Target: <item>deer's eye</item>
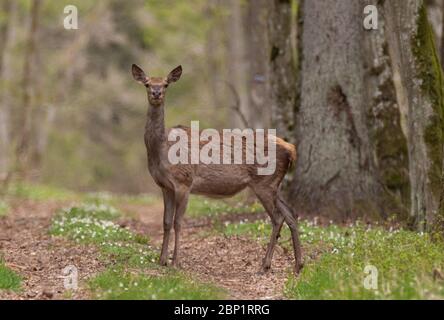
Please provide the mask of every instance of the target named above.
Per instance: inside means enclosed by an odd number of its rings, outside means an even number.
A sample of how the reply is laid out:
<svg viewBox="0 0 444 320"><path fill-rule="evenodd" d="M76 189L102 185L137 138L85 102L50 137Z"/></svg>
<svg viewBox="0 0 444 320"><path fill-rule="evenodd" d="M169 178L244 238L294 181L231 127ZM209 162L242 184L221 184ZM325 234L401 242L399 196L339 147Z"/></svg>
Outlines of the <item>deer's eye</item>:
<svg viewBox="0 0 444 320"><path fill-rule="evenodd" d="M164 88L168 88L168 84L166 84L165 83Z"/></svg>

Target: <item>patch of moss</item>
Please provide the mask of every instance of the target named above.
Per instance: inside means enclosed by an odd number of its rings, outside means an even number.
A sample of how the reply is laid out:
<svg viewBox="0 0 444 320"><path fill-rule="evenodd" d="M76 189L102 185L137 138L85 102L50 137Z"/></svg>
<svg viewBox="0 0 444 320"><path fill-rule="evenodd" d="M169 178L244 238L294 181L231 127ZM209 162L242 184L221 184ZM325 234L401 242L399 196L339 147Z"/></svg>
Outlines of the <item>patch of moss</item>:
<svg viewBox="0 0 444 320"><path fill-rule="evenodd" d="M382 182L388 192L384 192L384 209L391 213L395 213L398 217L407 218L408 214L408 208L410 201L410 184L408 172L408 151L406 139L401 130L399 111L393 107L387 107L378 115L378 119L382 124L376 131L373 138L375 142L378 165ZM390 86L387 82L385 85Z"/></svg>
<svg viewBox="0 0 444 320"><path fill-rule="evenodd" d="M443 129L444 109L444 98L443 75L439 59L437 54L433 31L429 23L425 6L422 5L418 13L417 28L417 32L412 39L412 47L418 66L419 77L422 81L421 88L424 94L430 99L433 110L433 114L429 119L429 124L425 131L425 140L432 164L428 174L430 181L430 187L437 200L441 194L442 182L442 168L444 135ZM443 212L439 212L438 215L443 215Z"/></svg>
<svg viewBox="0 0 444 320"><path fill-rule="evenodd" d="M0 218L7 215L10 208L9 207L8 203L0 199Z"/></svg>
<svg viewBox="0 0 444 320"><path fill-rule="evenodd" d="M9 290L16 291L20 289L21 281L22 280L20 276L13 271L7 267L5 266L4 262L0 256L0 290Z"/></svg>

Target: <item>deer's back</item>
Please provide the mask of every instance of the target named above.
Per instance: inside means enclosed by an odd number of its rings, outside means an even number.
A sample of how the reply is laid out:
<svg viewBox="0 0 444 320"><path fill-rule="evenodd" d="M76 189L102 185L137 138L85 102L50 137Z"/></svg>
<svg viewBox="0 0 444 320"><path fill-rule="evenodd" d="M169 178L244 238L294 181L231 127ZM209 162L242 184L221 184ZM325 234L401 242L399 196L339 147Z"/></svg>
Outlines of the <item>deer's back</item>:
<svg viewBox="0 0 444 320"><path fill-rule="evenodd" d="M241 150L235 150L235 144L224 141L222 133L220 131L220 154L222 154L224 148L231 146L231 154L232 158L230 164L222 164L222 156L219 157L221 164L206 164L201 161L197 164L189 164L191 157L191 130L187 127L176 127L168 130L168 134L173 130L184 130L188 137L188 143L182 151L188 152L188 164L179 163L174 165L168 163L168 170L170 178L173 179L175 184L181 184L191 188L191 193L202 194L209 196L221 197L234 195L251 184L262 184L276 187L280 184L286 173L292 161L295 161L295 147L276 137L276 164L275 171L269 175L258 175L258 168L268 165L259 165L256 160L251 164L245 163L247 149L253 152L255 157L255 145L248 146L245 139L242 140ZM234 152L242 152L242 164L234 164ZM199 141L199 151L206 145L209 141ZM265 137L265 155L268 151L268 144L267 137ZM173 141L168 141L169 148L178 142Z"/></svg>

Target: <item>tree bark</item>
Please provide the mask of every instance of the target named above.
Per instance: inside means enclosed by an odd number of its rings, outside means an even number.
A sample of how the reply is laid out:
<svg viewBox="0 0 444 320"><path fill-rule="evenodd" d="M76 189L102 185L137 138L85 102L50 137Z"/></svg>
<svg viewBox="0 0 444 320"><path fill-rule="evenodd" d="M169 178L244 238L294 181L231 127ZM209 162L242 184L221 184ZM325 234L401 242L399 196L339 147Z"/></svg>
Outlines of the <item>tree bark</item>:
<svg viewBox="0 0 444 320"><path fill-rule="evenodd" d="M256 128L265 128L270 126L270 117L271 113L269 104L268 87L267 78L268 80L267 67L268 58L267 51L268 47L267 42L267 12L269 0L247 0L244 18L244 25L246 45L247 80L248 100L248 121L251 127Z"/></svg>
<svg viewBox="0 0 444 320"><path fill-rule="evenodd" d="M26 45L24 61L22 85L23 90L22 103L22 110L23 114L21 126L21 135L16 152L17 153L18 169L21 173L26 173L30 152L30 141L32 134L33 104L32 98L33 94L34 69L33 64L35 56L37 36L38 31L41 0L33 0L30 11L30 23L29 27L27 45Z"/></svg>
<svg viewBox="0 0 444 320"><path fill-rule="evenodd" d="M364 1L348 0L338 1L319 0L304 2L303 15L301 89L301 104L297 113L296 134L298 157L292 192L295 206L304 212L324 215L337 220L359 217L363 212L380 214L380 186L373 153L373 147L366 121L371 107L367 104L370 98L366 89L366 69L364 63L372 53L367 49L369 34L362 29Z"/></svg>
<svg viewBox="0 0 444 320"><path fill-rule="evenodd" d="M422 0L392 0L384 2L384 9L387 20L387 37L389 41L389 50L393 68L400 75L400 84L397 88L397 94L402 97L408 111L408 132L409 174L411 190L411 206L410 213L412 221L418 230L430 230L439 214L435 215L439 208L440 199L443 188L442 182L443 148L444 139L443 128L444 102L443 76L435 44L434 35L428 20L425 6Z"/></svg>
<svg viewBox="0 0 444 320"><path fill-rule="evenodd" d="M408 153L407 148L407 111L404 106L402 98L396 94L396 86L399 82L399 75L394 73L391 65L386 34L386 23L384 15L378 13L378 28L364 31L366 36L364 43L365 53L363 63L366 70L364 80L366 92L368 113L367 118L367 125L369 129L371 145L373 151L377 178L380 186L384 190L380 194L380 198L382 209L396 215L404 221L408 216L410 198ZM373 3L366 0L362 6Z"/></svg>
<svg viewBox="0 0 444 320"><path fill-rule="evenodd" d="M441 30L440 45L440 49L441 65L443 65L444 63L444 1L442 1L441 5L438 7L440 7L441 15Z"/></svg>
<svg viewBox="0 0 444 320"><path fill-rule="evenodd" d="M7 69L6 62L7 64L7 52L10 41L10 32L12 23L11 14L15 4L9 0L2 0L0 4L3 14L2 20L0 22L0 182L8 177L10 159L9 161L10 153L10 110L6 96L6 92L5 88L8 82L7 73L5 69Z"/></svg>
<svg viewBox="0 0 444 320"><path fill-rule="evenodd" d="M239 99L239 112L232 112L232 121L235 126L244 127L245 124L241 117L249 118L249 103L247 83L247 79L248 67L246 63L245 32L244 33L243 20L244 10L242 2L235 0L230 0L227 5L229 6L230 14L227 20L226 30L227 30L226 40L227 46L227 57L228 65L226 78L234 90Z"/></svg>
<svg viewBox="0 0 444 320"><path fill-rule="evenodd" d="M292 1L272 0L270 4L268 23L269 55L268 59L269 63L269 78L271 117L271 121L272 127L276 129L278 135L288 141L293 142L294 138L292 131L294 128L294 115L296 106L297 88L298 90L297 81L298 73L292 39L292 27L294 22L292 12Z"/></svg>
<svg viewBox="0 0 444 320"><path fill-rule="evenodd" d="M211 96L216 109L220 109L226 105L226 100L223 95L224 89L224 84L221 80L223 58L220 53L221 49L219 44L223 39L223 35L220 31L223 26L222 20L218 11L220 11L223 7L221 0L209 0L206 7L205 13L206 17L211 23L205 41L205 47L208 70L207 73L207 78L211 92Z"/></svg>

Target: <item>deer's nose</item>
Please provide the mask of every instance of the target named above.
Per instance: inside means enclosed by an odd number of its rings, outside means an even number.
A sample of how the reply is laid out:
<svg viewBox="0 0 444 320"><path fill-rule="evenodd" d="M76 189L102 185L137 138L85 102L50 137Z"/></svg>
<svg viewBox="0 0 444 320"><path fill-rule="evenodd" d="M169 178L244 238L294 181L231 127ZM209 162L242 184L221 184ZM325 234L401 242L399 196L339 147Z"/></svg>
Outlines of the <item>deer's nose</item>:
<svg viewBox="0 0 444 320"><path fill-rule="evenodd" d="M152 94L154 98L160 98L161 94L162 93L158 91L154 91Z"/></svg>

